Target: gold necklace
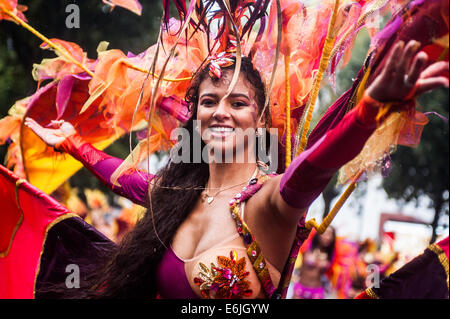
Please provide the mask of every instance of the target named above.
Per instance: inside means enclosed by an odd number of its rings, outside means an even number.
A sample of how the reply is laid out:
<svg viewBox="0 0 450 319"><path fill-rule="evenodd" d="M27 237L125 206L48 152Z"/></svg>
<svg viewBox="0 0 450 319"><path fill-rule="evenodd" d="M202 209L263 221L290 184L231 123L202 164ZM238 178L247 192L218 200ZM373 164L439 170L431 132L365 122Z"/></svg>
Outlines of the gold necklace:
<svg viewBox="0 0 450 319"><path fill-rule="evenodd" d="M219 191L217 192L213 195L209 195L207 192L206 187L202 195L202 202L206 202L205 201L209 204L211 204L214 200L215 197L220 193L224 191L243 184L248 182L246 181L248 180L245 181L238 184L232 185L222 189L219 188ZM255 170L255 171L250 179L250 180L254 179L257 175L258 171L258 166Z"/></svg>

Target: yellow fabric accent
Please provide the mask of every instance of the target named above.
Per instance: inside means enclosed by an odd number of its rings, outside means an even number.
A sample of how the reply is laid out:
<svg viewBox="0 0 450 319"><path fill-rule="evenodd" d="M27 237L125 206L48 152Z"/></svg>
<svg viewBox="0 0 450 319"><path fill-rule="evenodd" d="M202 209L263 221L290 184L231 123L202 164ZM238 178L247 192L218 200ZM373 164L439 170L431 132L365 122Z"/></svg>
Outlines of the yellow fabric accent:
<svg viewBox="0 0 450 319"><path fill-rule="evenodd" d="M356 98L355 105L356 105L360 102L364 95L366 89L366 85L369 77L371 73L371 67L368 67L358 87L356 94Z"/></svg>
<svg viewBox="0 0 450 319"><path fill-rule="evenodd" d="M286 169L290 166L292 156L291 145L291 119L290 96L290 79L289 75L290 53L285 56L285 82L286 88L285 86L286 109L286 139L285 146L286 152L285 167Z"/></svg>
<svg viewBox="0 0 450 319"><path fill-rule="evenodd" d="M80 169L82 168L82 164L67 154L60 154L56 155L54 151L43 143L30 129L22 129L21 145L23 160L24 170L27 176L27 180L33 185L44 192L50 194ZM93 146L98 149L103 150L115 141L118 137L114 136L110 138L93 143Z"/></svg>
<svg viewBox="0 0 450 319"><path fill-rule="evenodd" d="M376 121L379 123L384 116L388 113L393 104L394 103L386 103L384 106L379 109L376 117Z"/></svg>
<svg viewBox="0 0 450 319"><path fill-rule="evenodd" d="M428 249L429 249L436 254L438 258L446 273L447 280L446 278L446 281L448 290L449 288L449 262L447 257L444 251L436 244L433 244L428 247Z"/></svg>
<svg viewBox="0 0 450 319"><path fill-rule="evenodd" d="M365 289L367 290L365 291L367 295L373 299L379 299L379 298L375 292L370 288L367 288L369 289Z"/></svg>
<svg viewBox="0 0 450 319"><path fill-rule="evenodd" d="M347 188L333 207L326 217L325 217L320 225L318 225L314 218L306 222L305 227L309 229L315 228L319 234L323 234L329 226L343 205L356 187L356 182L353 181ZM361 171L354 180L357 180L362 173Z"/></svg>
<svg viewBox="0 0 450 319"><path fill-rule="evenodd" d="M296 153L298 155L305 149L307 141L307 134L309 130L311 120L317 98L324 73L328 65L331 56L331 52L333 48L336 38L336 31L334 30L340 1L336 0L335 3L332 16L331 17L327 34L321 57L318 71L316 74L310 97L307 103L305 110L303 125L300 125L296 135L296 139L300 139L300 144Z"/></svg>

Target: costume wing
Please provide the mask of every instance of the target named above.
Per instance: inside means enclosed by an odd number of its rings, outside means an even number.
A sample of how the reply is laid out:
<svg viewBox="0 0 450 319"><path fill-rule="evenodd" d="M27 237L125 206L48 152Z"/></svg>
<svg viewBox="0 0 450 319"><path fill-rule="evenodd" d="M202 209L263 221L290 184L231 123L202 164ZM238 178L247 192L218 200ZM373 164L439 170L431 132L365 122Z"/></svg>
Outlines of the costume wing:
<svg viewBox="0 0 450 319"><path fill-rule="evenodd" d="M0 287L0 298L25 299L37 297L35 291L51 283L56 284L63 284L70 272L67 267L72 264L72 260L77 260L77 265L83 273L79 275L84 276L95 267L96 259L109 249L115 247L113 243L100 233L51 197L39 190L4 167L0 165L0 197L3 207L0 214L0 276L2 280Z"/></svg>

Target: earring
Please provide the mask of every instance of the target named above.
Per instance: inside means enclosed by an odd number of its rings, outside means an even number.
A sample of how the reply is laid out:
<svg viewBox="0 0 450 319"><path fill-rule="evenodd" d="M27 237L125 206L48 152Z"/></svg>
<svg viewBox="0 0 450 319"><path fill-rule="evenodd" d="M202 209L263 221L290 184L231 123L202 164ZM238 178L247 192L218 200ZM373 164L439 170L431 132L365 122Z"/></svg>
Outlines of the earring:
<svg viewBox="0 0 450 319"><path fill-rule="evenodd" d="M269 166L265 163L259 160L257 162L257 166L261 168L263 171L267 171L269 168Z"/></svg>

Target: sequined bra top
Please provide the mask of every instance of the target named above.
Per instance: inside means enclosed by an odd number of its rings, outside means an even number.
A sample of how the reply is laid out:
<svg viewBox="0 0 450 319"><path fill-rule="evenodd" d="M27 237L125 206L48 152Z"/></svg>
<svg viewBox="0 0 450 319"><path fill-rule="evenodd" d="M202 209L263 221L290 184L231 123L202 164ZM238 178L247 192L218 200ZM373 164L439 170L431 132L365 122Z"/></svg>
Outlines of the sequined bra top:
<svg viewBox="0 0 450 319"><path fill-rule="evenodd" d="M257 274L247 253L247 249L239 233L236 234L211 247L193 258L187 259L180 258L171 246L167 249L157 269L157 285L160 298L169 299L181 299L210 298L220 299L251 298L266 298ZM280 272L266 260L264 266L268 270L272 282L276 286L280 279ZM244 202L242 202L240 219L244 217Z"/></svg>

